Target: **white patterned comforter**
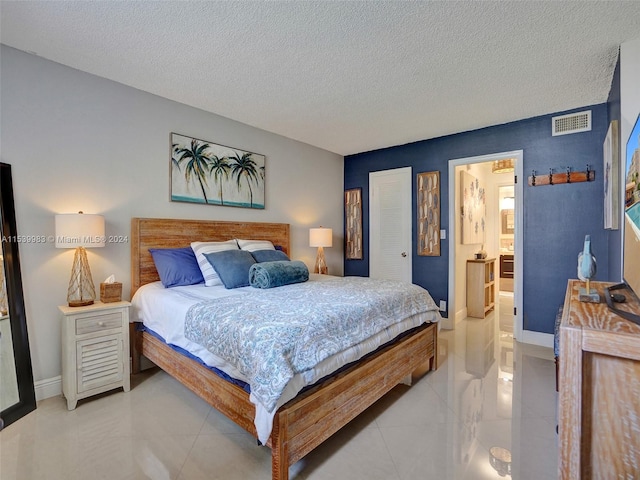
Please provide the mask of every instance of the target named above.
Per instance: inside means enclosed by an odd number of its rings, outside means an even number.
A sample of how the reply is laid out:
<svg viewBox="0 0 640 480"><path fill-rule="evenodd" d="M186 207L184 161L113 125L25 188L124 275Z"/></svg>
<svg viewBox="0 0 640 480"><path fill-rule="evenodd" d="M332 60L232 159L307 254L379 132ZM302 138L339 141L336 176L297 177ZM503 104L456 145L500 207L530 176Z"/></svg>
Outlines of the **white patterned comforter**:
<svg viewBox="0 0 640 480"><path fill-rule="evenodd" d="M252 394L269 412L273 411L284 389L295 374L311 369L328 357L368 339L401 319L421 313L438 309L428 292L419 286L387 280L375 280L359 277L345 277L339 282L306 282L275 289L249 291L242 295L196 304L188 310L185 325L185 337L205 347L214 354L235 365L249 380Z"/></svg>
<svg viewBox="0 0 640 480"><path fill-rule="evenodd" d="M188 311L196 305L203 303L218 303L228 296L248 305L256 306L253 296L258 292L268 291L249 287L228 290L223 287L206 287L202 284L170 288L164 288L160 282L155 282L139 288L132 300L131 321L140 322L164 338L168 344L178 346L198 357L207 365L218 368L233 377L251 384L251 379L240 371L238 366L186 337L185 323ZM294 374L273 409L269 410L251 393L250 400L256 407L256 416L254 420L259 439L264 445L271 434L273 417L277 409L296 396L305 386L313 384L327 375L373 351L380 346L392 340L400 334L426 322L436 322L440 320L439 312L428 293L420 287L403 283L403 287L420 292L426 305L424 312L406 317L386 315L395 322L363 341L326 358L310 369ZM349 278L310 274L308 282L299 285L332 283L338 285L338 290ZM330 292L324 300L328 310L336 314L343 303L360 304L357 300L361 292L355 291L352 301L340 301ZM374 324L380 326L380 319L366 321L363 327L372 332ZM369 279L353 277L363 290ZM305 318L304 313L292 315L294 324ZM270 290L283 292L292 292L291 285ZM314 348L315 355L322 354L322 348ZM289 308L279 308L284 315L289 312ZM367 301L360 299L364 304L361 308L367 308ZM277 294L289 298L288 293Z"/></svg>

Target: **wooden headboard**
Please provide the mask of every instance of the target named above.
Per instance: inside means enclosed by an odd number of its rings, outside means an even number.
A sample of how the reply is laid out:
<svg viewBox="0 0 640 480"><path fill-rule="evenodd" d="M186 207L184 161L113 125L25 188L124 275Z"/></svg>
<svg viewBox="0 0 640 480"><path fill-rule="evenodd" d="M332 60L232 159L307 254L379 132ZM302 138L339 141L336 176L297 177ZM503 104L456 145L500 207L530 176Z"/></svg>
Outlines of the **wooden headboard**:
<svg viewBox="0 0 640 480"><path fill-rule="evenodd" d="M132 218L131 223L131 297L140 286L159 280L158 274L148 248L171 248L188 247L194 241L224 241L236 238L240 239L269 240L275 245L281 246L286 255L290 255L290 224L280 223L244 222L197 220L144 218Z"/></svg>

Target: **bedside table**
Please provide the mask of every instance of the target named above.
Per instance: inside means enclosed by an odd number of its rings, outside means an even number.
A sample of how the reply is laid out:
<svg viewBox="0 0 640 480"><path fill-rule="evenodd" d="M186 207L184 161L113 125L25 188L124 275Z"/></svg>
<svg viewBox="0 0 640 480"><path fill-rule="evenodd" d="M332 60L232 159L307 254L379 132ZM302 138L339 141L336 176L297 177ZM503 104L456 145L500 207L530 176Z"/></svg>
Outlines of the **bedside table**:
<svg viewBox="0 0 640 480"><path fill-rule="evenodd" d="M62 316L62 389L67 402L68 410L76 409L77 400L120 387L127 393L130 389L129 336L129 311L130 303L125 301L106 303L96 301L93 305L81 307L58 306Z"/></svg>

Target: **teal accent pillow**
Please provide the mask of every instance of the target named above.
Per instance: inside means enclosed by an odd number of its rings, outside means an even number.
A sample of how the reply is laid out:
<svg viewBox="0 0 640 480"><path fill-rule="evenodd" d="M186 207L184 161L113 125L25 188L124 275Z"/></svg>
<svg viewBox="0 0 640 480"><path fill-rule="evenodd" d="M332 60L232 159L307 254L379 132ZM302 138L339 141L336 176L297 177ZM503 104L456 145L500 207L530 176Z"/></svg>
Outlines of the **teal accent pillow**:
<svg viewBox="0 0 640 480"><path fill-rule="evenodd" d="M249 251L239 250L236 249L210 253L204 253L204 255L217 273L226 289L231 289L240 287L249 286L249 270L251 266L257 262Z"/></svg>
<svg viewBox="0 0 640 480"><path fill-rule="evenodd" d="M251 252L256 262L261 263L259 262L282 261L289 261L290 259L283 251L275 250L259 250Z"/></svg>

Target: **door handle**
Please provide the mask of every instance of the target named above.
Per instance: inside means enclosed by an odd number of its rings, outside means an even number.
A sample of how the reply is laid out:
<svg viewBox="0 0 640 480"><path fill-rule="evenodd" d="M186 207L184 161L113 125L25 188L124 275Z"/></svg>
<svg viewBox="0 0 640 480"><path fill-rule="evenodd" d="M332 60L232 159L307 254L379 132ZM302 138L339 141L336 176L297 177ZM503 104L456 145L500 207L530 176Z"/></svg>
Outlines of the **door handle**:
<svg viewBox="0 0 640 480"><path fill-rule="evenodd" d="M401 255L403 257L407 257L407 253L406 252L402 252Z"/></svg>

